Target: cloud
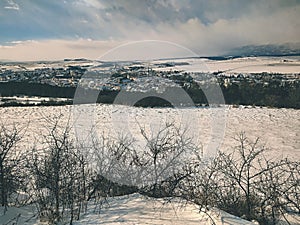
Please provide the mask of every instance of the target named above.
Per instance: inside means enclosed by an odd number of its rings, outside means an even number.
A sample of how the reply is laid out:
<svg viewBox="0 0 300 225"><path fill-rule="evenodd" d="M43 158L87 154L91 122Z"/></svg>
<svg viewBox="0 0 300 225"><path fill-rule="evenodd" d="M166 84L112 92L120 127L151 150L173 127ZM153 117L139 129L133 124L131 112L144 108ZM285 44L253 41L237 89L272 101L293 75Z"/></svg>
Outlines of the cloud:
<svg viewBox="0 0 300 225"><path fill-rule="evenodd" d="M20 9L18 4L16 3L12 0L7 0L7 4L9 5L3 7L6 9L15 10L19 11L18 10Z"/></svg>
<svg viewBox="0 0 300 225"><path fill-rule="evenodd" d="M191 49L201 55L220 54L230 49L244 45L257 44L299 42L300 32L299 16L300 6L300 0L255 0L251 1L229 0L196 0L132 0L128 1L116 0L68 0L36 1L32 0L22 1L13 0L16 2L9 1L4 4L0 2L0 30L5 30L0 38L1 44L6 46L5 42L22 41L30 39L42 41L59 40L71 43L81 39L89 39L107 42L123 43L133 41L152 39L175 42ZM3 9L7 6L11 6L16 3L23 13L13 13L14 10L1 10L1 3Z"/></svg>
<svg viewBox="0 0 300 225"><path fill-rule="evenodd" d="M76 2L75 0L75 4L78 4L79 6L81 5L93 8L99 9L103 9L104 7L101 3L100 1L94 0L80 0ZM67 3L66 1L65 3Z"/></svg>

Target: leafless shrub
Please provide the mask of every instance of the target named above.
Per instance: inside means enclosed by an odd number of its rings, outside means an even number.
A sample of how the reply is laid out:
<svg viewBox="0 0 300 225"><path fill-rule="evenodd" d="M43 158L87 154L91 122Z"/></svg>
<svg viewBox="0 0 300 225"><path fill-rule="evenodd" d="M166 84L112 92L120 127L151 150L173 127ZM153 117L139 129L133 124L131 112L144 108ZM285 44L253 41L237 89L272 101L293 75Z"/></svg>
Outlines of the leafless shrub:
<svg viewBox="0 0 300 225"><path fill-rule="evenodd" d="M22 128L16 126L15 124L11 125L7 125L1 124L0 127L0 203L4 208L4 213L9 205L10 204L17 204L17 200L13 200L15 201L11 203L12 195L18 195L18 191L21 191L25 189L24 185L26 176L25 167L23 167L24 163L23 164L25 150L20 146L20 142L24 134Z"/></svg>
<svg viewBox="0 0 300 225"><path fill-rule="evenodd" d="M294 212L299 214L299 163L285 159L274 161L267 159L265 155L266 149L259 145L259 138L252 142L247 138L243 132L237 138L239 145L233 152L229 153L219 152L218 156L212 161L208 162L198 162L198 164L193 164L189 167L193 172L189 172L190 175L181 189L184 196L188 199L200 205L200 209L209 209L213 206L235 215L250 220L255 220L263 224L276 224L281 220L287 220L286 213Z"/></svg>
<svg viewBox="0 0 300 225"><path fill-rule="evenodd" d="M67 218L71 225L74 219L78 219L82 209L84 209L87 198L87 181L89 178L89 172L87 162L85 156L80 149L78 149L70 135L71 126L67 125L61 125L58 117L54 122L50 128L49 133L44 135L43 139L45 142L42 149L33 149L31 153L28 157L28 166L31 170L32 182L32 188L41 217L47 217L52 224Z"/></svg>
<svg viewBox="0 0 300 225"><path fill-rule="evenodd" d="M192 156L196 156L200 151L193 142L192 138L188 137L186 130L179 128L173 123L167 123L156 133L147 132L145 128L140 125L140 131L145 145L135 145L135 141L126 136L122 136L117 139L111 139L103 137L94 140L94 144L97 166L98 175L115 183L118 183L129 190L133 190L139 188L140 192L155 197L174 196L176 188L186 175L183 169L188 161L190 161Z"/></svg>

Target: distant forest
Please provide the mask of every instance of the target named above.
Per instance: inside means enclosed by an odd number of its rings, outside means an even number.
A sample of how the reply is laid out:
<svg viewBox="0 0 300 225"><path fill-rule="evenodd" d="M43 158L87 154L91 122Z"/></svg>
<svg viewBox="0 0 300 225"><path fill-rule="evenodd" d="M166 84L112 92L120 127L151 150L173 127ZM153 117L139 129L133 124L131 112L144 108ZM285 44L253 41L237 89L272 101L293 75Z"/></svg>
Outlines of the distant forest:
<svg viewBox="0 0 300 225"><path fill-rule="evenodd" d="M226 104L241 105L250 105L283 108L291 108L300 109L300 83L298 82L282 84L279 80L270 81L268 85L264 85L263 83L254 83L246 79L238 83L233 83L229 85L224 85L224 81L222 79L218 81L223 92ZM26 96L35 96L59 98L74 98L76 87L60 87L47 84L31 83L22 81L24 82L0 82L0 96L4 97L25 95ZM196 105L207 105L208 103L203 92L196 83L192 83L189 87L183 87L189 95ZM135 104L136 106L149 107L171 107L170 103L162 99L155 97L149 97L144 99L143 99ZM97 103L105 103L112 104L118 93L118 91L105 90L99 93ZM85 90L83 98L93 95L98 94L98 90ZM50 103L43 103L46 105L50 105L73 104L69 101L64 103L58 103L54 102ZM20 105L11 102L2 104L2 106L9 106Z"/></svg>

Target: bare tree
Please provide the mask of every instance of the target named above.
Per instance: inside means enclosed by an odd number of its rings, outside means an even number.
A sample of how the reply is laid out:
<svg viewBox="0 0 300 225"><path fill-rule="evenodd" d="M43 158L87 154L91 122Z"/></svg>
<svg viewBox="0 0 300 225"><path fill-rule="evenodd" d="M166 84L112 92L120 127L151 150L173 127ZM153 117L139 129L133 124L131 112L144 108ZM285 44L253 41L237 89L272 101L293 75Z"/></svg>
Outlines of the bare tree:
<svg viewBox="0 0 300 225"><path fill-rule="evenodd" d="M166 195L171 196L179 183L186 175L182 169L191 158L200 152L194 143L192 138L188 137L187 130L176 126L173 122L164 124L162 128L155 133L147 131L144 127L140 126L140 130L143 140L138 144L132 139L125 135L120 136L117 139L107 138L103 136L99 139L94 139L94 146L97 165L98 183L106 180L114 183L118 183L120 189L122 185L125 190L118 193L135 190L139 188L141 193L157 197ZM103 188L103 182L101 186L98 185L97 189Z"/></svg>
<svg viewBox="0 0 300 225"><path fill-rule="evenodd" d="M134 140L125 135L120 135L118 138L106 137L103 135L99 138L93 138L93 144L95 160L94 175L92 181L90 189L89 199L98 195L102 197L119 195L124 194L128 194L133 192L137 190L135 186L139 179L139 176L137 168L135 164L139 161L139 157L134 147Z"/></svg>
<svg viewBox="0 0 300 225"><path fill-rule="evenodd" d="M22 183L24 179L25 174L23 174L22 161L23 160L22 155L24 149L20 149L18 145L22 137L21 130L14 125L10 126L4 126L3 123L0 127L0 192L0 196L1 204L5 210L9 204L9 200L10 196L22 187Z"/></svg>
<svg viewBox="0 0 300 225"><path fill-rule="evenodd" d="M168 122L156 133L150 133L146 131L146 129L140 126L141 133L146 143L144 150L142 150L142 156L140 157L144 163L143 169L148 173L145 174L146 182L146 188L148 188L152 196L158 197L168 195L172 195L172 193L181 180L187 176L183 170L186 164L199 154L200 150L193 141L193 139L187 135L187 129L183 129L175 125L174 122Z"/></svg>
<svg viewBox="0 0 300 225"><path fill-rule="evenodd" d="M80 211L85 208L87 179L89 173L87 161L83 152L76 146L71 136L71 127L68 122L66 125L61 125L60 117L50 126L49 133L44 136L45 142L42 149L34 149L29 160L29 165L33 179L33 187L39 208L40 214L47 214L42 216L47 217L52 222L59 221L65 218L69 219L70 224L72 224L74 219L79 219Z"/></svg>

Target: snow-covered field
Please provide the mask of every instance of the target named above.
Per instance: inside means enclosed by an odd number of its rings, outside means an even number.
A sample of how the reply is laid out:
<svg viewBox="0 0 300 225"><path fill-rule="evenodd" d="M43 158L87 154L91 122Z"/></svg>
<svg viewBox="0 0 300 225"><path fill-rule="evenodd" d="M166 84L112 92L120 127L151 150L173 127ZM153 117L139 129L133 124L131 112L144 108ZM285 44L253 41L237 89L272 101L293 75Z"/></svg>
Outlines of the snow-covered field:
<svg viewBox="0 0 300 225"><path fill-rule="evenodd" d="M0 108L1 118L1 123L8 124L17 123L26 128L29 137L23 138L27 145L32 146L42 133L46 133L44 127L49 126L48 121L62 114L66 120L71 116L71 122L76 127L78 135L86 134L82 130L88 130L90 121L95 120L95 124L98 134L120 135L120 133L131 135L135 140L141 140L141 135L138 126L144 126L149 128L153 133L163 127L165 122L174 122L184 128L188 129L188 134L193 137L197 144L201 144L205 150L211 141L215 141L220 142L220 149L224 151L230 150L239 143L234 141L235 136L244 131L249 138L253 140L258 137L263 145L268 148L270 157L289 157L300 160L300 110L251 107L241 107L237 108L230 106L226 106L221 109L225 117L217 119L214 115L215 108L185 108L181 109L161 108L143 108L115 105L98 105L94 107L93 105L85 105L76 109L79 113L74 114L74 106L38 107L16 107ZM217 135L211 128L216 127L221 123ZM91 108L95 110L94 118L90 116L89 111ZM225 126L221 126L223 122Z"/></svg>
<svg viewBox="0 0 300 225"><path fill-rule="evenodd" d="M183 70L189 72L207 72L226 71L236 73L259 73L263 72L278 73L299 73L300 69L300 58L296 56L294 57L250 57L238 58L226 60L219 60L199 59L195 58L187 59L165 60L155 61L159 63L188 63L187 65L175 65L174 67L156 68L154 69L159 70Z"/></svg>
<svg viewBox="0 0 300 225"><path fill-rule="evenodd" d="M236 108L231 106L227 106L223 108L226 115L224 133L221 146L222 151L230 150L237 144L232 138L241 131L245 131L250 138L260 137L262 141L270 151L268 156L272 158L287 156L294 160L300 160L300 110L288 109L278 109L243 107ZM181 202L164 203L163 201L146 198L137 194L108 199L108 204L103 209L95 211L95 206L91 201L87 214L83 215L80 221L75 222L76 225L87 224L122 224L126 225L137 224L176 224L180 225L187 224L212 224L206 215L197 211L197 206L191 204L185 205ZM167 121L174 121L178 124L182 122L190 123L191 133L198 137L200 142L205 146L210 139L212 120L217 119L212 117L214 109L206 108L190 108L182 109L160 108L140 108L116 105L97 105L95 109L95 118L98 131L108 134L113 134L116 130L121 131L127 129L135 138L139 138L137 122L154 130L159 129L160 125ZM17 123L25 127L29 136L24 138L24 145L33 146L35 140L38 140L41 134L45 133L45 125L60 114L64 115L65 122L69 117L73 118L74 106L59 106L55 107L16 107L0 108L1 122L6 124ZM13 218L18 218L19 224L35 225L39 224L38 220L34 217L33 206L18 208L10 208L5 216L0 216L0 224L12 224ZM248 222L219 210L209 212L216 224L248 225L256 223ZM85 116L91 106L87 105L78 109L83 120L81 122L75 121L80 127L92 119Z"/></svg>
<svg viewBox="0 0 300 225"><path fill-rule="evenodd" d="M183 70L189 72L207 72L226 71L236 73L257 73L262 72L285 73L299 73L300 69L300 56L282 56L280 57L246 57L223 60L212 60L204 58L193 58L171 59L167 59L136 62L123 62L122 65L138 65L143 64L147 67L149 66L156 70ZM49 68L66 68L70 66L94 67L98 69L106 69L114 66L114 63L105 63L98 61L82 60L84 61L68 61L46 62L4 63L0 64L0 71L3 70L22 71ZM156 65L164 63L175 64L173 67L161 67Z"/></svg>

